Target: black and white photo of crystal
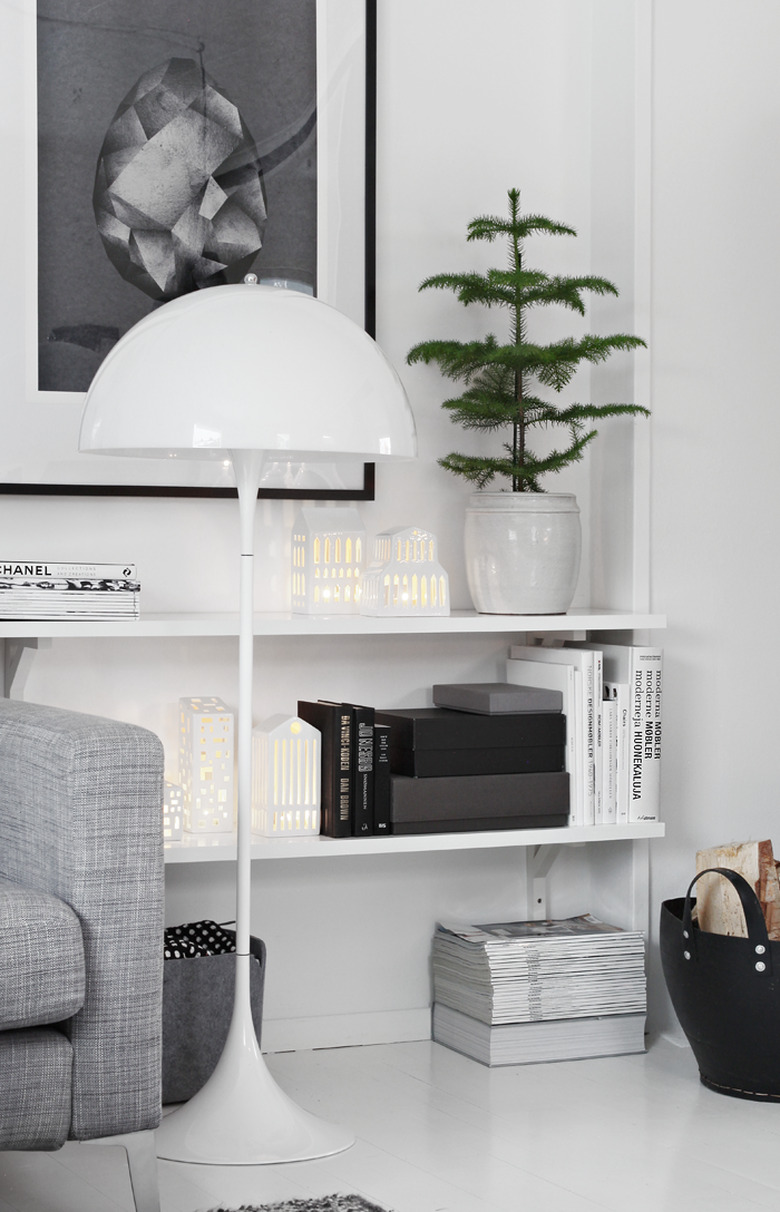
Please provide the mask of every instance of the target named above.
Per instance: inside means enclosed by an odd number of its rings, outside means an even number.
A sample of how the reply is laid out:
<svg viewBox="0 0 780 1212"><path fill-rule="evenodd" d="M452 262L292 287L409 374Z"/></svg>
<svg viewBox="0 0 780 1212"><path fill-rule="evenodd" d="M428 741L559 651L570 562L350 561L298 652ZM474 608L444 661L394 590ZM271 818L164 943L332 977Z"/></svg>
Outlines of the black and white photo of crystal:
<svg viewBox="0 0 780 1212"><path fill-rule="evenodd" d="M240 281L250 269L263 282L282 281L315 294L323 249L320 242L321 165L332 167L334 141L323 163L319 156L318 85L318 0L164 0L33 0L36 34L35 102L37 149L37 389L44 393L85 393L112 343L167 299L206 286Z"/></svg>
<svg viewBox="0 0 780 1212"><path fill-rule="evenodd" d="M195 59L172 58L144 73L122 101L107 131L99 154L93 196L96 223L107 255L121 276L156 301L167 301L198 288L242 279L262 246L267 214L261 166L253 138L236 106Z"/></svg>

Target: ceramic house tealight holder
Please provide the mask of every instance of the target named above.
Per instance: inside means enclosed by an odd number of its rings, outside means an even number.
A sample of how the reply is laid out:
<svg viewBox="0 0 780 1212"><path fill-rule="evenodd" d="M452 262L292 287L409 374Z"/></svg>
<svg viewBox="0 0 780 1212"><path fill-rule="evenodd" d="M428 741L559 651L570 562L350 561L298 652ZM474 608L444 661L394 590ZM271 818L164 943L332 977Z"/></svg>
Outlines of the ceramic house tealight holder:
<svg viewBox="0 0 780 1212"><path fill-rule="evenodd" d="M221 700L213 697L191 697L179 699L179 775L183 796L183 829L189 833L204 834L231 832L234 828L234 717Z"/></svg>
<svg viewBox="0 0 780 1212"><path fill-rule="evenodd" d="M321 756L320 731L300 718L277 714L269 718L253 730L252 795L252 831L267 837L297 837L320 834L321 780Z"/></svg>
<svg viewBox="0 0 780 1212"><path fill-rule="evenodd" d="M180 785L165 779L164 784L163 825L163 835L164 841L178 841L182 839L183 831L183 793Z"/></svg>
<svg viewBox="0 0 780 1212"><path fill-rule="evenodd" d="M292 531L291 554L291 600L293 613L316 615L358 613L366 540L365 530L358 511L353 508L325 507L304 507L299 510Z"/></svg>
<svg viewBox="0 0 780 1212"><path fill-rule="evenodd" d="M445 616L450 614L448 575L438 561L436 538L431 532L415 527L393 529L377 535L374 541L372 560L363 576L361 602L361 614L374 616Z"/></svg>

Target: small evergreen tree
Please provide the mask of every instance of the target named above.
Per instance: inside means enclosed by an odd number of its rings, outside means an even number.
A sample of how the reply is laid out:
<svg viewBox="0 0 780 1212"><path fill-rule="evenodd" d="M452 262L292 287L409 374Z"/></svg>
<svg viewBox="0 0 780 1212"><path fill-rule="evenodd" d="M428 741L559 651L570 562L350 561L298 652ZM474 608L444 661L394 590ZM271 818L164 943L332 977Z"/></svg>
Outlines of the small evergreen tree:
<svg viewBox="0 0 780 1212"><path fill-rule="evenodd" d="M510 260L507 269L489 269L486 274L468 273L437 274L425 280L418 289L436 288L452 290L464 305L476 303L509 311L509 343L502 343L493 335L469 342L432 340L415 345L407 354L407 362L437 363L444 375L467 386L461 397L443 402L453 421L469 429L489 431L511 428L511 441L504 444L502 457L483 457L452 453L439 460L440 465L482 488L498 477L508 477L513 491L540 492L539 478L582 458L584 449L598 432L586 424L598 418L627 414L650 415L647 409L635 404L570 404L562 408L537 394L541 388L560 392L568 385L581 362L601 363L618 350L631 350L646 344L640 337L623 334L569 338L542 345L527 340L526 317L532 307L558 304L585 315L584 293L619 295L615 285L601 277L553 277L526 266L524 240L533 233L576 236L574 229L539 215L521 215L519 190L508 190L509 217L481 216L469 223L467 239L492 241L505 236ZM568 429L569 445L538 457L529 446L530 430L562 425Z"/></svg>

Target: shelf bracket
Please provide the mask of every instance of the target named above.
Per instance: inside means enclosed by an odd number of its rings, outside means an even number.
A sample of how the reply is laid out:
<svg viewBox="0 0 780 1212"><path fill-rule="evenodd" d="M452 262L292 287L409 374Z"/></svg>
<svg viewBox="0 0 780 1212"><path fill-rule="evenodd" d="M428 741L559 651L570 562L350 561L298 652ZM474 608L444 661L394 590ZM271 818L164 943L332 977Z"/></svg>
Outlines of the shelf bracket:
<svg viewBox="0 0 780 1212"><path fill-rule="evenodd" d="M560 844L532 846L525 851L526 871L527 920L545 920L548 916L548 877L560 850Z"/></svg>
<svg viewBox="0 0 780 1212"><path fill-rule="evenodd" d="M2 696L8 698L23 699L24 688L32 666L33 652L40 648L47 648L51 646L50 638L26 637L24 638L5 638L2 642Z"/></svg>

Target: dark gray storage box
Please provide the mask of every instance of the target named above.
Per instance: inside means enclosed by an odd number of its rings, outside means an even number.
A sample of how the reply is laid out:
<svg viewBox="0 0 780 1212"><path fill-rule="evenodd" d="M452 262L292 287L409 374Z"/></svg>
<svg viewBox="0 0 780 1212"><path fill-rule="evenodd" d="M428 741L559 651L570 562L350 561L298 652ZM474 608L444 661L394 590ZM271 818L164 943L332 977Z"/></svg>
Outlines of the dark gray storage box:
<svg viewBox="0 0 780 1212"><path fill-rule="evenodd" d="M165 959L163 966L163 1010L162 1103L173 1103L187 1101L201 1088L213 1071L223 1048L231 1019L234 997L235 952L197 958ZM258 1040L261 1035L265 964L265 944L253 935L250 939L250 988L253 1019Z"/></svg>
<svg viewBox="0 0 780 1212"><path fill-rule="evenodd" d="M420 778L392 774L391 829L393 834L415 834L557 827L567 826L569 817L569 775L565 772L537 772L532 773Z"/></svg>

